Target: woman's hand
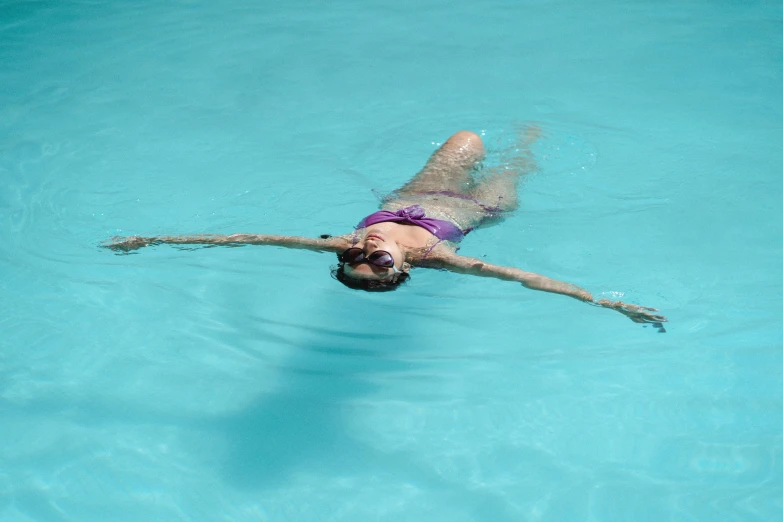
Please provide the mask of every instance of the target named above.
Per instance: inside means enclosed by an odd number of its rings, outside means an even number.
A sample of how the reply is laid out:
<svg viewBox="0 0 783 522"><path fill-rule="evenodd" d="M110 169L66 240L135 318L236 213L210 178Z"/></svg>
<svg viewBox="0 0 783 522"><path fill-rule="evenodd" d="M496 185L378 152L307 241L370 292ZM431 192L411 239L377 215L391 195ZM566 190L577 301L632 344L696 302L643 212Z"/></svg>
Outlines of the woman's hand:
<svg viewBox="0 0 783 522"><path fill-rule="evenodd" d="M141 248L147 246L153 242L155 238L147 238L138 236L120 237L113 237L110 243L103 245L107 248L119 253L120 252L128 253Z"/></svg>
<svg viewBox="0 0 783 522"><path fill-rule="evenodd" d="M664 329L661 323L668 321L664 316L651 313L659 311L654 308L646 307L637 305L624 303L620 301L612 301L603 299L596 302L597 305L615 310L630 318L633 321L637 323L652 323L660 329Z"/></svg>

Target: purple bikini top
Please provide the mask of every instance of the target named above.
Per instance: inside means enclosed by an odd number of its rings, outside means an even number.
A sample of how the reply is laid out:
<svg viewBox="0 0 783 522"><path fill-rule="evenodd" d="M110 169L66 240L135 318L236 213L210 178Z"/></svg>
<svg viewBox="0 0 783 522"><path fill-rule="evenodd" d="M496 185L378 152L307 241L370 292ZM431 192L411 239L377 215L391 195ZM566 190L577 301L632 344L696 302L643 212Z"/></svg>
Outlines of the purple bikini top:
<svg viewBox="0 0 783 522"><path fill-rule="evenodd" d="M425 211L418 204L395 211L381 210L366 217L357 225L357 229L366 227L383 222L393 222L418 226L424 228L441 240L445 240L455 242L460 242L463 238L465 234L461 229L454 224L448 221L425 217Z"/></svg>

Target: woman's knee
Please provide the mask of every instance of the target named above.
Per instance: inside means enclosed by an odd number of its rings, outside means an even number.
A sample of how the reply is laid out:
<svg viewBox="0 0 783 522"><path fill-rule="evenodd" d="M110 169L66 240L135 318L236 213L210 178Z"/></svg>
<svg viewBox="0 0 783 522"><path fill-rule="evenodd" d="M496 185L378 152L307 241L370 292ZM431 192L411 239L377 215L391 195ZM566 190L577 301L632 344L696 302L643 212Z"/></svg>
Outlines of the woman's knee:
<svg viewBox="0 0 783 522"><path fill-rule="evenodd" d="M453 135L445 142L443 147L454 148L464 153L467 153L473 156L483 157L485 151L481 138L474 132L462 130Z"/></svg>

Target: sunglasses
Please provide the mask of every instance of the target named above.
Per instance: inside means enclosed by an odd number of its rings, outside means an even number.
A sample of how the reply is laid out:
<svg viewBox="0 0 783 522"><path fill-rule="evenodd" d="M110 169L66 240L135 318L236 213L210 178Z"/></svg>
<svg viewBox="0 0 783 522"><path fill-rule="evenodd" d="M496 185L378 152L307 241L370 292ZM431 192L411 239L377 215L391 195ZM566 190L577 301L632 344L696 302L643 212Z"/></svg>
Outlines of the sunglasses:
<svg viewBox="0 0 783 522"><path fill-rule="evenodd" d="M394 265L394 258L390 253L384 250L377 250L365 257L363 249L357 247L353 247L347 249L338 256L339 261L344 263L353 264L366 262L373 265L383 268L392 268L396 274L398 271Z"/></svg>

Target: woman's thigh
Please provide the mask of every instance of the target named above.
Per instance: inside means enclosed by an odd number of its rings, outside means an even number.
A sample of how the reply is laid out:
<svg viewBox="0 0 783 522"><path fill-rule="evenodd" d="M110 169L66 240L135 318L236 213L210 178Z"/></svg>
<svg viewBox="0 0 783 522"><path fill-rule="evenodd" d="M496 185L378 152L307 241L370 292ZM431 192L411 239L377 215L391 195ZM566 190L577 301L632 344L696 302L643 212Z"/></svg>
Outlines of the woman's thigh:
<svg viewBox="0 0 783 522"><path fill-rule="evenodd" d="M485 153L481 138L474 133L467 131L460 131L449 138L429 159L423 169L401 188L396 191L399 195L435 192L452 192L465 195L472 180L472 171L483 158Z"/></svg>
<svg viewBox="0 0 783 522"><path fill-rule="evenodd" d="M503 170L489 175L470 191L470 196L485 207L494 208L505 212L515 210L518 206L517 190L519 181L519 176L516 172Z"/></svg>

